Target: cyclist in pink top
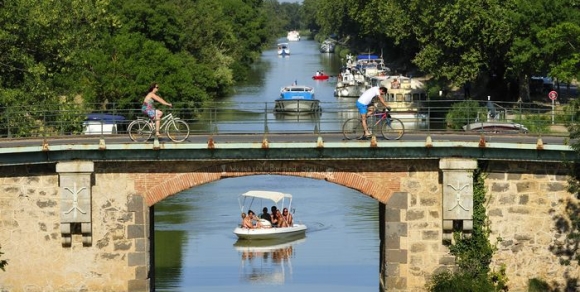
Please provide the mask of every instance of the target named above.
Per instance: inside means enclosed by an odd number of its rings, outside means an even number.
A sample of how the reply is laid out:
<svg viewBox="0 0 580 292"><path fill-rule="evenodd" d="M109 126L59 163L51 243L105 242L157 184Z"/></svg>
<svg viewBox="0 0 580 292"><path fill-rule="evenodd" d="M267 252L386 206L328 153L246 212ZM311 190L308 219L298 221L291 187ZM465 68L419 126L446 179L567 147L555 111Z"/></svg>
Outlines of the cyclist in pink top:
<svg viewBox="0 0 580 292"><path fill-rule="evenodd" d="M161 103L170 107L172 107L172 104L167 102L162 98L156 94L159 89L159 85L156 83L152 83L145 98L144 97L142 108L142 112L147 115L150 119L155 120L156 128L156 136L159 137L160 135L159 131L160 129L160 121L163 114L161 110L154 108L154 101Z"/></svg>
<svg viewBox="0 0 580 292"><path fill-rule="evenodd" d="M371 103L374 97L377 96L382 104L387 108L390 108L385 101L382 96L387 93L387 87L376 87L372 87L366 90L357 100L356 105L361 115L362 123L365 135L367 138L371 135L368 130L368 126L366 120L367 119L368 107Z"/></svg>

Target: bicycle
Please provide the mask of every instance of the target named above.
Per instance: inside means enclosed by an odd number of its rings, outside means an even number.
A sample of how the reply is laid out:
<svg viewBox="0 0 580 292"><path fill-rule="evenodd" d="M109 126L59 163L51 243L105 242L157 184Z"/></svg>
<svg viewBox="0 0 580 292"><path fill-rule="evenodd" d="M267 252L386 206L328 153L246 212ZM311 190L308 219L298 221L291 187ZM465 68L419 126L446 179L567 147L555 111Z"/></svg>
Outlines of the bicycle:
<svg viewBox="0 0 580 292"><path fill-rule="evenodd" d="M404 135L405 131L403 122L399 119L390 117L389 110L385 109L381 112L376 112L369 107L369 114L367 117L367 124L369 132L373 133L373 130L379 125L381 134L386 140L399 140ZM350 118L343 123L342 130L344 137L348 140L364 138L364 131L361 118Z"/></svg>
<svg viewBox="0 0 580 292"><path fill-rule="evenodd" d="M183 142L189 137L190 133L189 125L184 121L179 118L172 115L172 113L168 113L161 118L161 122L160 129L174 142ZM156 132L155 120L148 118L148 119L140 117L130 123L127 129L129 135L132 141L139 142L144 142L150 139L152 135Z"/></svg>

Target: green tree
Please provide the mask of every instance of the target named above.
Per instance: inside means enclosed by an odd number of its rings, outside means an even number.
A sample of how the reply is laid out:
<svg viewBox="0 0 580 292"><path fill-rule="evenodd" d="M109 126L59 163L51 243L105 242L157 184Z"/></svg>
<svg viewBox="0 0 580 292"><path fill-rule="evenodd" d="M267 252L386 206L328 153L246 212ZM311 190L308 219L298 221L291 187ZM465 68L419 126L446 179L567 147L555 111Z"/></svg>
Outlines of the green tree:
<svg viewBox="0 0 580 292"><path fill-rule="evenodd" d="M162 95L174 103L182 102L194 107L201 107L207 100L225 95L238 80L243 79L249 65L259 58L263 46L274 37L269 34L266 14L262 0L186 1L164 1L140 0L130 1L108 0L97 1L75 0L54 3L40 0L16 0L0 2L0 73L0 109L4 120L13 135L33 131L76 132L76 127L64 127L60 129L44 129L41 124L48 119L66 120L77 125L70 112L67 116L56 115L49 117L37 116L36 111L49 108L74 110L83 113L113 105L120 109L135 108L151 82L162 83ZM20 106L28 106L29 113L22 115Z"/></svg>
<svg viewBox="0 0 580 292"><path fill-rule="evenodd" d="M575 16L576 21L572 22L557 23L554 27L550 27L538 33L538 37L544 53L552 57L552 61L548 64L549 68L548 75L553 77L562 82L570 82L576 80L580 80L580 13Z"/></svg>
<svg viewBox="0 0 580 292"><path fill-rule="evenodd" d="M456 0L452 1L390 0L349 1L341 0L313 0L318 9L316 19L323 33L335 32L351 40L352 44L369 45L375 52L379 50L399 54L403 57L403 64L413 61L420 71L446 83L451 87L464 85L466 81L487 83L487 93L508 100L514 100L521 96L525 101L529 95L528 80L531 75L549 75L563 81L570 81L578 77L579 59L578 55L579 15L578 2L573 0L511 0L505 1L491 0Z"/></svg>
<svg viewBox="0 0 580 292"><path fill-rule="evenodd" d="M316 11L319 9L318 6L320 4L320 0L303 0L302 5L300 10L302 23L302 28L307 29L311 31L316 31L320 30L320 26L317 23L316 15Z"/></svg>

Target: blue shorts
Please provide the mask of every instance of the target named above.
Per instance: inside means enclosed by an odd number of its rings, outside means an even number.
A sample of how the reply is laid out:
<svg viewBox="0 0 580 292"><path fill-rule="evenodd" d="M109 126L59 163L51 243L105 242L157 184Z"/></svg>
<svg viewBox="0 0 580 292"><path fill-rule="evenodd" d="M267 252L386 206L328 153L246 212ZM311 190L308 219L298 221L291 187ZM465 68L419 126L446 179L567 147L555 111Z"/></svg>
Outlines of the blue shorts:
<svg viewBox="0 0 580 292"><path fill-rule="evenodd" d="M360 114L363 115L361 114L366 114L368 111L368 105L365 105L357 101L356 104L357 107Z"/></svg>

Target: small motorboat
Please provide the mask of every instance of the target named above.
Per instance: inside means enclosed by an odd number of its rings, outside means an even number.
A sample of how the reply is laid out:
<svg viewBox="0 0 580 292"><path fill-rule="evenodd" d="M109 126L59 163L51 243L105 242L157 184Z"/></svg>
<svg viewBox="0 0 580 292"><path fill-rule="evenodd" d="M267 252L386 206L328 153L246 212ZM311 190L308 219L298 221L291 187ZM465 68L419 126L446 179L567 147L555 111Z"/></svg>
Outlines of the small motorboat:
<svg viewBox="0 0 580 292"><path fill-rule="evenodd" d="M290 55L290 51L288 43L279 43L277 47L278 51L278 55L284 56L289 55Z"/></svg>
<svg viewBox="0 0 580 292"><path fill-rule="evenodd" d="M322 75L316 75L312 76L312 79L317 80L325 80L329 79L330 76L325 74L320 74Z"/></svg>
<svg viewBox="0 0 580 292"><path fill-rule="evenodd" d="M292 226L288 227L272 227L271 223L265 219L259 219L259 223L263 227L259 228L242 228L241 224L234 229L234 232L239 239L256 240L275 240L294 239L301 236L305 236L307 228L304 224L297 223L295 218ZM241 212L246 212L255 206L256 210L260 210L265 206L272 204L276 206L278 210L288 209L290 213L294 213L292 206L292 195L280 192L257 190L251 190L241 195L238 199L240 206Z"/></svg>
<svg viewBox="0 0 580 292"><path fill-rule="evenodd" d="M295 114L311 114L320 112L320 101L314 97L314 90L312 87L293 84L293 85L282 87L281 90L280 97L275 100L275 106L274 110L276 113Z"/></svg>

